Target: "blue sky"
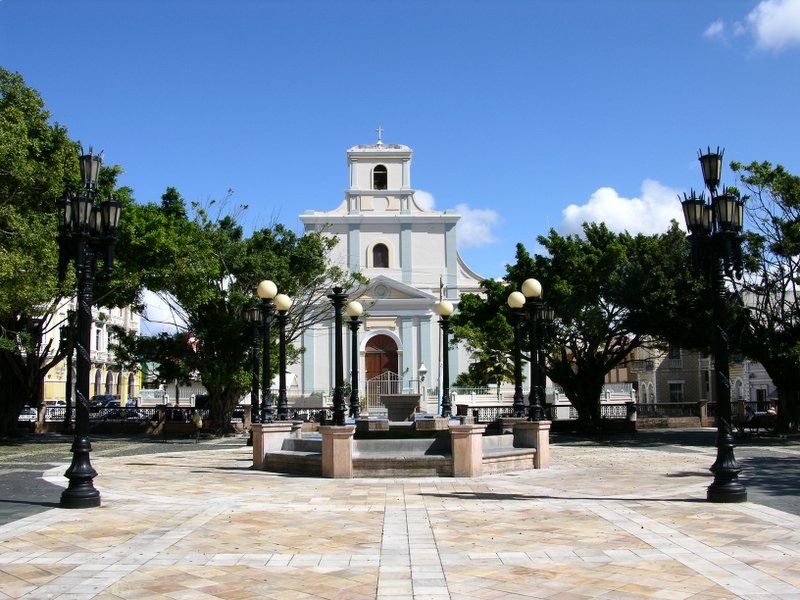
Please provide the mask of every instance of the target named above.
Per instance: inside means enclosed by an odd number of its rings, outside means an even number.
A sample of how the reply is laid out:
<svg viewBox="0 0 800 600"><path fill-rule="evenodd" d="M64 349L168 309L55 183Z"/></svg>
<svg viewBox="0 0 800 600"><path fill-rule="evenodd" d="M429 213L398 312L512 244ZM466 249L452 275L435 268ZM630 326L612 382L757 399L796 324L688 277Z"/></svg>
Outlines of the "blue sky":
<svg viewBox="0 0 800 600"><path fill-rule="evenodd" d="M307 209L330 210L339 204L347 185L346 148L376 141L376 127L384 127L383 142L409 145L414 151L411 184L434 209L455 209L463 215L459 234L461 254L480 276L501 277L518 241L536 251L536 237L554 228L563 233L576 232L583 220L605 220L611 227L651 233L665 230L671 218L681 219L677 193L703 186L696 155L699 147L723 145L726 160L769 160L799 174L800 0L742 0L428 1L70 0L0 0L0 66L19 73L42 94L55 120L67 127L72 138L105 150L106 162L125 167L121 183L132 187L139 202L158 201L166 186L175 186L187 200L223 199L232 188L231 204L248 204L245 225L253 229L279 221L299 230L298 215ZM727 167L722 182L736 184Z"/></svg>

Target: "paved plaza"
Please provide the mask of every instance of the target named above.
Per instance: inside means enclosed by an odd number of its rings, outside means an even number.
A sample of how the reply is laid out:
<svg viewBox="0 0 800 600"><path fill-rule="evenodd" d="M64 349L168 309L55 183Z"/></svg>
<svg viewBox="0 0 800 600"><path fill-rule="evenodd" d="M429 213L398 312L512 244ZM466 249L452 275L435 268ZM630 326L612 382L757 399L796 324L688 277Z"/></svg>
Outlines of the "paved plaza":
<svg viewBox="0 0 800 600"><path fill-rule="evenodd" d="M32 491L49 497L28 499L37 512L26 513L26 501L16 500L17 516L0 526L0 599L199 599L401 598L432 599L581 598L634 599L800 598L800 516L758 501L739 504L710 504L704 500L715 449L686 441L667 445L648 442L640 435L635 443L605 443L565 439L552 445L550 469L465 479L387 479L325 480L251 471L251 454L243 442L199 445L165 444L152 453L116 456L103 453L102 442L95 442L94 464L104 505L97 509L66 510L53 507L59 496L40 487ZM48 466L41 485L65 486L64 464ZM788 444L766 449L778 460L798 461L800 446ZM776 491L791 508L797 477L790 492ZM756 498L770 498L770 489L757 486L753 477ZM749 448L742 447L736 455L748 457Z"/></svg>

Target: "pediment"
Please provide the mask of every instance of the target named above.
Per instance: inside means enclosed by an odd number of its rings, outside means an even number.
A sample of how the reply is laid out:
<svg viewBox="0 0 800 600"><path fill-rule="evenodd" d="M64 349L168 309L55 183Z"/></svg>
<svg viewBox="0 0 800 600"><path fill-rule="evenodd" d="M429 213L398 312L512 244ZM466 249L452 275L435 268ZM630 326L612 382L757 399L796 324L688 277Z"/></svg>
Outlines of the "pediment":
<svg viewBox="0 0 800 600"><path fill-rule="evenodd" d="M435 303L439 299L431 294L407 284L385 276L378 276L371 279L369 283L357 291L358 298L362 303L365 301L415 301L423 303Z"/></svg>

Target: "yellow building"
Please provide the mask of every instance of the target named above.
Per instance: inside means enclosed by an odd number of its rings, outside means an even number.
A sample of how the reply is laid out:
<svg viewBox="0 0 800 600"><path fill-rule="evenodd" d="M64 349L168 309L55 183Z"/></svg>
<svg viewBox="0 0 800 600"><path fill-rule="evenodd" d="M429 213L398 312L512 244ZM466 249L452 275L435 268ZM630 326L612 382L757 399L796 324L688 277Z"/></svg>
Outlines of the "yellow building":
<svg viewBox="0 0 800 600"><path fill-rule="evenodd" d="M139 371L128 371L117 364L114 355L110 349L112 326L119 326L130 332L139 332L140 316L129 307L108 309L93 307L93 318L90 353L91 359L90 382L90 395L107 394L118 395L122 406L138 396L141 385L141 376ZM64 360L49 371L45 377L43 395L45 402L66 399L67 361ZM67 324L67 311L75 310L74 299L60 307L53 321L56 325L45 335L44 344L51 338L53 353L58 350L62 330ZM72 370L73 399L75 380L75 362L73 359Z"/></svg>

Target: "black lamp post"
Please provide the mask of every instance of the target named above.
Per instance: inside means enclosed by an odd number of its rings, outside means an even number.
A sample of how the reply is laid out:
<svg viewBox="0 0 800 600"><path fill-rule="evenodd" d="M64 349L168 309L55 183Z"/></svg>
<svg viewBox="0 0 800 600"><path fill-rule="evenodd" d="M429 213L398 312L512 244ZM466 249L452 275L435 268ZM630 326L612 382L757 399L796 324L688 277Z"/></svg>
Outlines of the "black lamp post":
<svg viewBox="0 0 800 600"><path fill-rule="evenodd" d="M88 437L91 357L90 353L92 318L93 289L98 257L103 259L106 275L110 277L113 270L114 250L121 209L121 204L111 198L101 202L97 198L97 182L102 162L102 155L94 155L90 147L89 154L80 156L82 188L78 195L64 198L57 203L59 230L59 276L63 278L70 262L74 262L78 283L77 295L76 376L76 420L75 435L72 447L72 463L64 474L69 480L68 486L62 494L60 504L61 508L89 508L99 506L101 502L100 493L92 484L96 473L90 462L91 444Z"/></svg>
<svg viewBox="0 0 800 600"><path fill-rule="evenodd" d="M288 420L288 402L286 386L286 325L288 318L288 312L292 304L291 298L284 294L276 294L274 301L275 307L277 310L277 315L279 330L279 390L277 404L277 419L283 421Z"/></svg>
<svg viewBox="0 0 800 600"><path fill-rule="evenodd" d="M454 308L452 303L446 300L440 300L435 307L440 317L439 323L441 328L442 336L442 388L441 417L450 417L452 413L450 394L449 350L450 316L454 313Z"/></svg>
<svg viewBox="0 0 800 600"><path fill-rule="evenodd" d="M265 423L272 423L274 418L272 394L271 355L271 325L275 309L273 300L277 294L277 286L270 280L262 280L257 287L257 294L261 301L261 315L263 328L262 341L262 392L260 422Z"/></svg>
<svg viewBox="0 0 800 600"><path fill-rule="evenodd" d="M683 195L682 204L692 250L693 267L705 274L712 290L714 374L714 396L717 412L716 460L710 469L714 475L714 480L707 490L707 500L713 502L743 502L747 500L747 489L738 479L740 468L734 456L735 447L731 424L731 395L729 375L728 318L723 272L729 276L740 278L742 274L741 237L744 203L733 190L725 188L718 194L724 149L713 152L709 149L707 153L698 152L705 184L711 195L708 203L703 192L698 198L692 189L689 196Z"/></svg>
<svg viewBox="0 0 800 600"><path fill-rule="evenodd" d="M64 430L67 434L72 432L73 400L72 392L73 386L73 379L72 375L73 367L74 343L75 333L75 311L71 310L67 310L66 317L66 321L62 326L60 332L60 344L67 349L66 364L65 399Z"/></svg>
<svg viewBox="0 0 800 600"><path fill-rule="evenodd" d="M259 375L259 353L261 321L262 317L260 307L256 305L243 309L243 319L247 323L252 335L251 352L251 403L250 407L251 423L258 423ZM247 445L252 446L253 442L251 427Z"/></svg>
<svg viewBox="0 0 800 600"><path fill-rule="evenodd" d="M342 309L347 296L341 287L334 287L332 293L328 295L334 307L334 353L335 357L334 374L333 415L333 426L341 426L345 425L345 421L346 407L344 397L343 353L342 346Z"/></svg>
<svg viewBox="0 0 800 600"><path fill-rule="evenodd" d="M520 418L525 416L524 398L522 386L521 347L521 335L522 324L525 319L524 307L526 302L525 296L521 292L515 291L508 295L507 303L511 309L514 334L514 385L515 383L513 402L513 417Z"/></svg>
<svg viewBox="0 0 800 600"><path fill-rule="evenodd" d="M526 306L528 317L529 349L530 359L529 421L541 421L545 419L544 410L544 387L541 376L540 370L543 374L543 365L540 365L540 354L539 315L542 302L542 286L538 280L531 278L524 280L522 286L522 292L526 299Z"/></svg>
<svg viewBox="0 0 800 600"><path fill-rule="evenodd" d="M360 405L358 393L359 389L358 350L358 330L361 323L359 318L363 313L363 307L358 301L351 301L346 305L345 310L350 319L348 324L351 332L351 367L350 396L349 401L350 407L349 414L352 418L356 419L360 418Z"/></svg>
<svg viewBox="0 0 800 600"><path fill-rule="evenodd" d="M538 372L537 392L538 396L538 404L543 410L543 418L547 418L544 412L544 408L546 404L546 347L549 335L549 328L554 320L554 307L542 302L537 305L537 345L539 354L537 358Z"/></svg>

